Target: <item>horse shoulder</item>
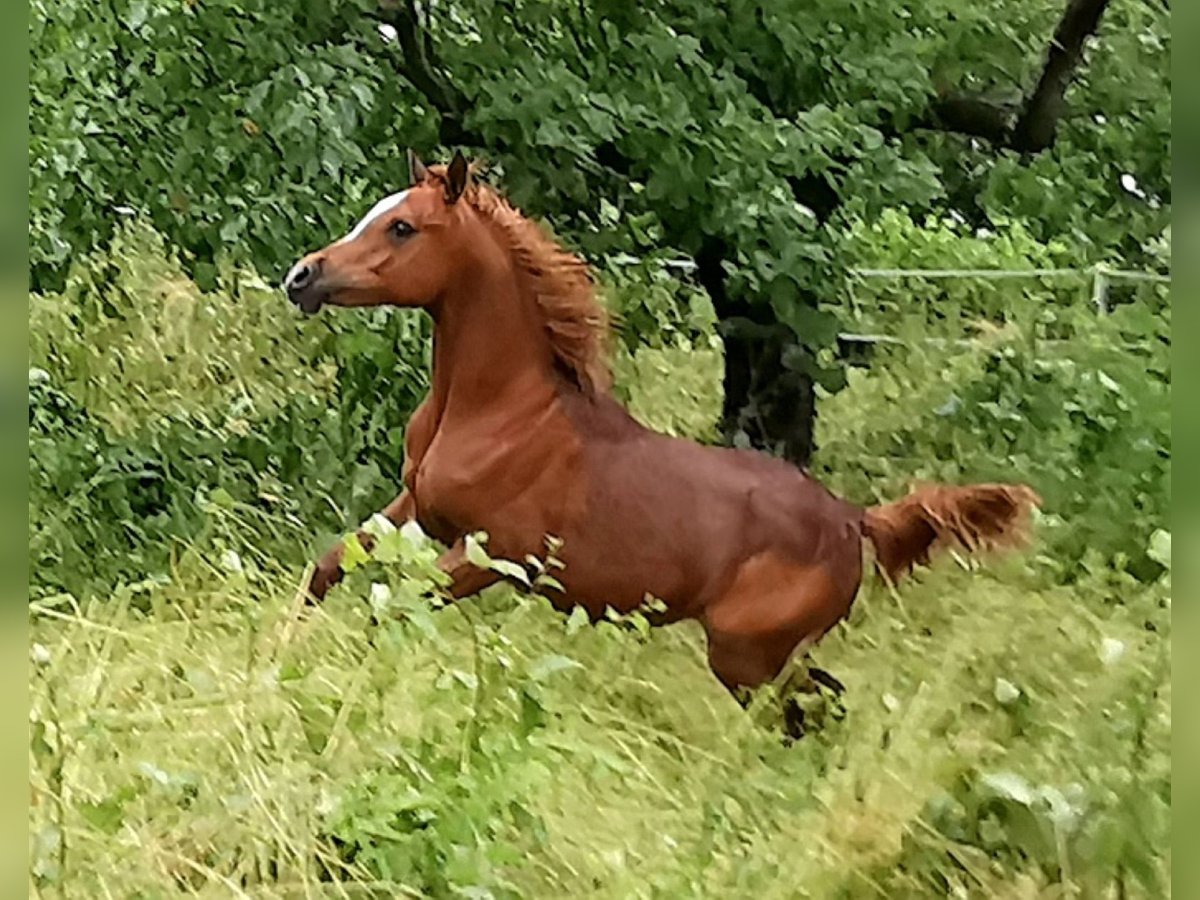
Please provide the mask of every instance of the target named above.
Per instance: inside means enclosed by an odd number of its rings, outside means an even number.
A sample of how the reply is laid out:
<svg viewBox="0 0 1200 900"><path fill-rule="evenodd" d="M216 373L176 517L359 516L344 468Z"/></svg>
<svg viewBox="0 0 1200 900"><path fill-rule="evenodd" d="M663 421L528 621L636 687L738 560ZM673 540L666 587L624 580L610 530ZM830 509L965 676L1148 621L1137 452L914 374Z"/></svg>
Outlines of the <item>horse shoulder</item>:
<svg viewBox="0 0 1200 900"><path fill-rule="evenodd" d="M429 448L436 432L436 422L431 398L427 396L418 406L410 418L405 435L405 455L402 467L402 479L411 491L414 476Z"/></svg>
<svg viewBox="0 0 1200 900"><path fill-rule="evenodd" d="M535 417L495 423L494 427L457 427L444 421L436 430L412 485L420 506L463 530L538 529L537 542L541 541L542 529L559 527L570 515L582 494L581 442L568 417L554 406Z"/></svg>

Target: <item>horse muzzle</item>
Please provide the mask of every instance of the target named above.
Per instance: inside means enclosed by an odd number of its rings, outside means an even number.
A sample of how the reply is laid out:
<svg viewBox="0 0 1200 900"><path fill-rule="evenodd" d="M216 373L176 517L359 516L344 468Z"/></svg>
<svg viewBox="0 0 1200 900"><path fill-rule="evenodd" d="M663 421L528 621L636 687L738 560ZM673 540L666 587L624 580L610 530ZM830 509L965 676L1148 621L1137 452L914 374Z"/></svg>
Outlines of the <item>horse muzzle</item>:
<svg viewBox="0 0 1200 900"><path fill-rule="evenodd" d="M306 314L316 314L329 299L330 292L322 282L322 260L306 258L297 263L288 273L284 280L284 288L290 300Z"/></svg>

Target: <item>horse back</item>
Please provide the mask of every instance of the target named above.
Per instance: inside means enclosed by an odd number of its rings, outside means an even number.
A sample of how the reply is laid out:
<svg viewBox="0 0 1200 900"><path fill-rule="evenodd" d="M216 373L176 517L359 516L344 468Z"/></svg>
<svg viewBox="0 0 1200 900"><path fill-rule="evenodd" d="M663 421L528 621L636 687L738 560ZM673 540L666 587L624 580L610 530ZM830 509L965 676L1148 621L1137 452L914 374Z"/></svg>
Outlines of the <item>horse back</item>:
<svg viewBox="0 0 1200 900"><path fill-rule="evenodd" d="M580 436L587 487L583 518L564 548L568 575L574 561L588 594L620 599L611 605L637 607L646 591L667 602L675 618L694 615L711 599L725 590L741 563L766 551L802 566L817 564L853 574L856 586L861 550L861 509L837 497L797 467L756 451L709 447L688 440L661 435L641 426L612 398L600 397L576 403L569 411Z"/></svg>

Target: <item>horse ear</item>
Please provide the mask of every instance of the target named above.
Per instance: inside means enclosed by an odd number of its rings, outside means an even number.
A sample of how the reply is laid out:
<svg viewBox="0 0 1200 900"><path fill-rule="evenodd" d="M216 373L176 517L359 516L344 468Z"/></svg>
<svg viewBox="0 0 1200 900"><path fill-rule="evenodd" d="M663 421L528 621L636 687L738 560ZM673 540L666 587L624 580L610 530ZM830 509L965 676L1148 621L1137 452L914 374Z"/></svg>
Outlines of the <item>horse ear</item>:
<svg viewBox="0 0 1200 900"><path fill-rule="evenodd" d="M410 148L407 153L411 185L415 186L424 182L427 176L427 168L414 151Z"/></svg>
<svg viewBox="0 0 1200 900"><path fill-rule="evenodd" d="M462 195L466 188L469 175L469 166L461 151L456 151L455 155L448 167L446 173L445 195L447 204L454 204Z"/></svg>

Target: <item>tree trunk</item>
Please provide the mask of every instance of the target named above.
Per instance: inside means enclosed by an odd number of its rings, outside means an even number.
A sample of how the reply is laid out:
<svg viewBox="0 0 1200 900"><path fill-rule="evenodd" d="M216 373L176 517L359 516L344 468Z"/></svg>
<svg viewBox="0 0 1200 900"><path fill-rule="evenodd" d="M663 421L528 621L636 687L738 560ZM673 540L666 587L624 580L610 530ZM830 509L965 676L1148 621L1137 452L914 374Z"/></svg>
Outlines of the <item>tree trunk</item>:
<svg viewBox="0 0 1200 900"><path fill-rule="evenodd" d="M721 239L709 238L696 255L698 280L708 293L719 316L725 352L724 393L721 429L727 443L765 450L801 466L807 465L814 450L815 396L812 378L785 365L785 353L795 359L801 350L789 328L777 321L769 308L731 299L726 289L723 262L727 250Z"/></svg>
<svg viewBox="0 0 1200 900"><path fill-rule="evenodd" d="M766 451L800 466L808 465L814 450L814 431L816 412L814 384L811 377L784 366L784 354L797 352L798 347L782 335L749 335L735 331L725 337L724 401L722 415L722 430L727 442L737 446L749 446Z"/></svg>

